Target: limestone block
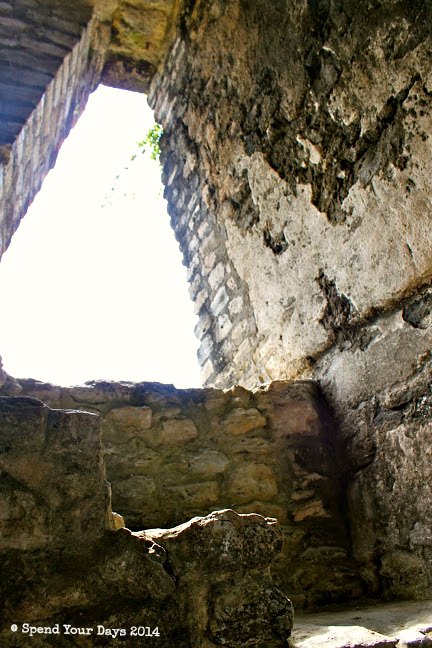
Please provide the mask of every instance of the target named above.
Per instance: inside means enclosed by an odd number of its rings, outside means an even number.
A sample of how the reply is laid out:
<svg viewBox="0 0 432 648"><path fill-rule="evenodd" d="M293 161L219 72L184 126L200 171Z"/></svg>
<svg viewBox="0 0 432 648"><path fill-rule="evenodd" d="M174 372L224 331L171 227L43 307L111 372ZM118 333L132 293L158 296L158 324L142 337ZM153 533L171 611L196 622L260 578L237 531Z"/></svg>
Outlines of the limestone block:
<svg viewBox="0 0 432 648"><path fill-rule="evenodd" d="M223 644L238 648L248 644L252 645L273 646L275 640L286 642L291 633L293 621L293 612L289 601L282 592L274 588L270 589L267 579L254 576L239 578L235 577L229 582L215 587L212 592L212 616L209 624L210 634L216 645Z"/></svg>
<svg viewBox="0 0 432 648"><path fill-rule="evenodd" d="M229 296L224 286L221 286L217 292L215 296L210 305L210 310L214 318L218 317L222 312L229 302Z"/></svg>
<svg viewBox="0 0 432 648"><path fill-rule="evenodd" d="M299 491L295 491L290 494L291 500L294 502L299 502L307 500L310 500L313 496L315 492L314 490L301 490Z"/></svg>
<svg viewBox="0 0 432 648"><path fill-rule="evenodd" d="M70 396L78 403L85 403L97 405L103 403L103 404L115 401L126 402L132 398L133 394L133 386L131 383L111 381L88 381L83 385L74 387L69 390Z"/></svg>
<svg viewBox="0 0 432 648"><path fill-rule="evenodd" d="M135 437L131 439L126 443L122 443L120 438L116 444L115 440L109 445L105 440L105 434L103 434L104 452L104 456L108 475L111 481L128 476L132 473L140 475L148 474L158 462L159 456L157 452L151 448L139 438Z"/></svg>
<svg viewBox="0 0 432 648"><path fill-rule="evenodd" d="M107 422L117 426L121 429L122 433L127 433L127 435L146 430L151 426L152 414L150 407L120 407L110 411L105 419Z"/></svg>
<svg viewBox="0 0 432 648"><path fill-rule="evenodd" d="M254 501L244 505L240 505L236 506L236 511L239 513L255 513L263 516L264 517L270 517L276 519L279 524L283 524L287 522L287 512L286 508L277 505L271 502L266 502Z"/></svg>
<svg viewBox="0 0 432 648"><path fill-rule="evenodd" d="M242 408L246 409L250 406L251 402L251 392L247 389L240 385L234 385L227 390L226 393L232 400L235 405Z"/></svg>
<svg viewBox="0 0 432 648"><path fill-rule="evenodd" d="M294 521L299 522L311 517L317 517L319 518L330 517L330 514L324 508L322 500L313 500L302 507L296 510L294 514Z"/></svg>
<svg viewBox="0 0 432 648"><path fill-rule="evenodd" d="M210 510L216 506L220 500L220 491L218 482L214 481L207 481L205 482L196 482L189 484L172 487L166 487L164 490L164 499L168 499L167 504L170 505L172 501L185 508L203 508Z"/></svg>
<svg viewBox="0 0 432 648"><path fill-rule="evenodd" d="M211 322L210 318L207 314L206 316L201 318L195 327L194 332L197 338L200 340L204 337L204 335L210 326Z"/></svg>
<svg viewBox="0 0 432 648"><path fill-rule="evenodd" d="M218 265L210 272L208 280L211 287L215 292L218 289L223 280L224 276L224 267L222 263L218 263Z"/></svg>
<svg viewBox="0 0 432 648"><path fill-rule="evenodd" d="M178 444L192 440L198 437L198 431L193 421L186 419L173 419L168 421L164 421L162 425L162 430L159 436L159 443L163 445L171 445Z"/></svg>
<svg viewBox="0 0 432 648"><path fill-rule="evenodd" d="M224 432L236 436L240 436L258 428L266 427L266 419L257 409L253 408L247 409L240 408L234 410L224 418L221 422Z"/></svg>
<svg viewBox="0 0 432 648"><path fill-rule="evenodd" d="M113 498L115 498L117 508L122 512L122 504L126 510L141 511L148 509L153 510L157 505L157 500L156 483L152 478L139 475L134 475L130 477L116 482L113 491Z"/></svg>
<svg viewBox="0 0 432 648"><path fill-rule="evenodd" d="M206 410L212 417L215 416L221 415L225 409L228 401L228 398L222 390L206 389L205 392L205 399L204 406Z"/></svg>
<svg viewBox="0 0 432 648"><path fill-rule="evenodd" d="M228 645L238 647L246 645L257 646L285 646L293 624L293 611L292 604L273 583L267 567L277 556L281 548L281 533L274 521L257 515L239 515L229 509L215 512L205 517L199 517L172 529L147 530L138 534L156 543L165 549L171 567L179 580L180 587L186 588L187 599L194 602L193 610L186 608L189 620L193 625L200 646ZM206 636L207 640L203 644L201 636Z"/></svg>
<svg viewBox="0 0 432 648"><path fill-rule="evenodd" d="M274 451L274 444L270 441L258 435L253 435L248 434L247 436L234 437L230 444L231 451L236 455L247 455L252 456L271 455ZM225 442L221 441L221 445L223 446Z"/></svg>
<svg viewBox="0 0 432 648"><path fill-rule="evenodd" d="M217 343L219 343L226 339L232 329L233 325L227 313L224 313L218 317L217 322L215 328L215 339Z"/></svg>
<svg viewBox="0 0 432 648"><path fill-rule="evenodd" d="M270 565L281 549L281 531L275 520L267 519L255 514L240 515L229 509L214 512L204 517L198 517L171 529L154 529L141 532L143 536L154 540L166 550L178 574L185 578L200 579L200 573L205 573L210 582L217 582L221 571L234 569L238 573L243 566L248 569L261 568Z"/></svg>
<svg viewBox="0 0 432 648"><path fill-rule="evenodd" d="M206 335L201 340L200 346L198 352L198 360L201 366L205 363L206 360L211 354L213 346L213 341L210 336Z"/></svg>
<svg viewBox="0 0 432 648"><path fill-rule="evenodd" d="M260 409L265 412L274 431L274 438L282 438L298 434L309 436L317 436L321 431L321 415L319 408L316 386L310 381L300 381L296 382L286 381L275 381L258 391Z"/></svg>
<svg viewBox="0 0 432 648"><path fill-rule="evenodd" d="M31 379L26 379L24 380L20 380L20 384L22 389L22 395L28 395L41 401L53 408L60 408L62 399L62 388L61 388L50 383L46 383ZM73 408L72 401L71 403L70 403Z"/></svg>
<svg viewBox="0 0 432 648"><path fill-rule="evenodd" d="M152 410L148 407L143 406L139 407L130 406L112 409L104 419L103 434L104 441L108 444L111 440L116 443L126 443L132 438L145 435L145 431L151 427L152 415Z"/></svg>
<svg viewBox="0 0 432 648"><path fill-rule="evenodd" d="M199 475L211 477L225 472L229 464L229 460L227 456L222 453L215 450L206 449L196 454L192 455L186 457L187 465L190 471Z"/></svg>
<svg viewBox="0 0 432 648"><path fill-rule="evenodd" d="M114 530L118 530L125 527L125 525L124 518L119 514L115 512L112 512L112 516L113 528Z"/></svg>
<svg viewBox="0 0 432 648"><path fill-rule="evenodd" d="M89 538L96 539L111 525L109 490L105 478L102 460L100 437L100 421L97 416L83 412L51 410L40 401L25 397L0 397L0 467L1 473L0 506L2 511L0 548L31 549L38 547L86 544Z"/></svg>
<svg viewBox="0 0 432 648"><path fill-rule="evenodd" d="M225 495L231 501L237 504L243 504L255 500L270 500L277 496L278 490L276 479L270 467L264 464L254 463L241 464L232 471L227 480L225 486Z"/></svg>
<svg viewBox="0 0 432 648"><path fill-rule="evenodd" d="M153 415L153 422L155 423L161 420L165 420L170 419L181 417L182 413L182 407L173 406L164 403L163 408L158 411L155 411Z"/></svg>
<svg viewBox="0 0 432 648"><path fill-rule="evenodd" d="M207 384L210 380L210 378L215 376L215 370L213 364L213 363L209 358L202 367L201 370L201 376L203 383L203 384Z"/></svg>

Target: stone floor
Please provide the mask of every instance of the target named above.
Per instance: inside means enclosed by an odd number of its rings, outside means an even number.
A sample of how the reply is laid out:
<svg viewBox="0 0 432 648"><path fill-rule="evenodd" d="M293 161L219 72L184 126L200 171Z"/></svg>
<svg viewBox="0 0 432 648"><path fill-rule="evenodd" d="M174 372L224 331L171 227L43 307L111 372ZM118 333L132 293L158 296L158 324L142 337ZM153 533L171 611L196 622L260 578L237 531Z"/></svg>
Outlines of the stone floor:
<svg viewBox="0 0 432 648"><path fill-rule="evenodd" d="M341 611L323 612L311 614L296 614L294 627L289 644L290 648L414 648L426 646L432 646L432 601L383 604Z"/></svg>

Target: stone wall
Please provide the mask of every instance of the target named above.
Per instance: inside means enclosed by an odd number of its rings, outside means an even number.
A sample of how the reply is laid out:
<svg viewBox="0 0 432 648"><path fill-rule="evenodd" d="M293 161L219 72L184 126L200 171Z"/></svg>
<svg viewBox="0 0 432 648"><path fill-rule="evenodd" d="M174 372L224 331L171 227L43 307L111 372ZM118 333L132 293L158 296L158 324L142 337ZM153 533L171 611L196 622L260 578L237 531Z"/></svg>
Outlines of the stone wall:
<svg viewBox="0 0 432 648"><path fill-rule="evenodd" d="M0 42L0 70L1 86L0 123L0 146L12 144L32 112L39 102L44 91L56 74L62 61L75 47L91 17L91 8L85 0L79 0L67 8L52 0L38 3L37 8L32 0L3 1L0 10L1 23Z"/></svg>
<svg viewBox="0 0 432 648"><path fill-rule="evenodd" d="M284 545L280 560L274 565L273 574L284 591L300 606L311 606L361 596L362 588L350 555L349 539L343 516L343 501L334 431L328 424L325 407L313 382L277 382L256 392L250 392L239 386L226 392L218 390L179 390L159 384L97 383L71 388L59 388L32 381L20 381L24 394L39 398L54 407L72 407L100 413L103 418L102 435L107 477L111 484L113 508L123 516L128 527L135 529L175 526L192 517L205 515L214 510L228 508L240 513L254 513L277 518L284 535Z"/></svg>
<svg viewBox="0 0 432 648"><path fill-rule="evenodd" d="M238 383L250 387L272 379L317 378L337 417L347 462L343 468L347 484L354 554L364 564L364 574L373 591L397 595L424 592L431 587L428 453L430 449L431 298L429 289L432 267L430 190L431 154L432 5L428 2L275 2L198 2L183 2L176 38L164 69L153 81L149 100L165 129L163 161L165 186L172 222L189 270L190 289L200 321L196 331L201 340L199 355L205 383L223 388Z"/></svg>
<svg viewBox="0 0 432 648"><path fill-rule="evenodd" d="M238 515L232 511L221 511L165 532L133 534L124 528L114 531L108 485L105 478L100 435L100 418L94 414L68 410L52 410L38 400L24 397L0 397L0 557L2 565L0 580L0 644L6 648L28 645L36 646L142 646L143 642L168 648L175 645L184 648L208 648L222 644L279 647L285 646L293 623L292 605L271 580L268 566L280 552L281 533L274 521L258 515ZM145 627L160 634L147 637Z"/></svg>
<svg viewBox="0 0 432 648"><path fill-rule="evenodd" d="M115 0L99 0L95 6L96 16L103 22L109 22L111 26L111 36L102 73L102 82L107 85L140 92L147 92L151 80L164 58L172 36L172 31L176 23L175 17L179 7L178 0Z"/></svg>
<svg viewBox="0 0 432 648"><path fill-rule="evenodd" d="M100 439L100 422L94 414L69 411L52 411L36 399L0 397L0 420L1 424L0 455L1 484L0 493L1 510L0 551L20 551L55 549L67 545L71 548L75 545L79 547L99 538L105 530L111 528L109 487L104 477Z"/></svg>
<svg viewBox="0 0 432 648"><path fill-rule="evenodd" d="M114 450L107 458L121 483L133 478L165 502L167 520L180 520L180 514L209 509L214 501L231 502L230 476L262 466L262 483L255 479L253 507L269 507L262 484L276 483L274 506L284 508L292 521L303 506L313 514L297 521L288 543L304 560L312 555L313 573L323 546L313 519L323 511L308 505L323 500L323 510L344 510L338 491L325 491L342 480L346 487L353 550L369 592L394 596L421 596L431 588L431 564L429 458L431 443L431 210L429 184L431 165L431 3L404 0L361 3L346 0L253 2L213 0L94 2L93 19L84 3L37 2L0 3L6 27L0 32L0 66L6 83L12 51L21 68L9 93L22 121L6 124L11 102L1 102L0 231L3 252L93 86L101 79L125 87L146 88L155 70L149 99L164 127L163 174L173 227L182 249L199 320L196 332L201 341L199 355L205 384L226 388L238 383L249 388L277 379L313 378L319 381L337 419L332 438L340 460L336 482L328 477L326 433L284 437L284 453L278 453L276 428L256 401L269 396L254 394L239 416L244 425L253 409L266 418L266 426L236 436L226 431L235 395L221 397L224 404L213 420L228 449L221 449L201 416L206 404L169 405L181 411L164 419L154 404L133 402L132 419L152 415L150 453L144 443L145 476L136 465L133 476L126 476ZM190 480L187 453L171 453L170 441L177 436L195 451L227 456L227 471ZM302 500L304 488L285 480L284 461L290 476L298 473L298 451L309 448L301 470L321 475L324 489ZM178 508L169 509L165 492L170 486L155 469L162 448L163 470L176 465ZM238 448L247 436L270 442L272 462L256 452L250 465ZM299 568L290 581L306 602L320 599L319 590ZM104 420L107 437L121 427L127 398ZM32 50L38 85L29 91L26 75ZM319 520L326 525L337 519L336 537L342 538L339 514ZM40 42L34 26L49 30L49 38ZM311 527L304 536L296 531L311 517ZM160 18L142 22L144 12ZM61 20L74 23L65 33ZM79 407L99 409L84 400ZM347 545L341 543L342 565Z"/></svg>
<svg viewBox="0 0 432 648"><path fill-rule="evenodd" d="M131 3L120 0L80 0L73 3L56 0L9 0L0 4L0 257L9 245L11 238L48 172L54 165L61 145L83 110L89 95L101 80L110 85L119 85L143 92L167 50L177 4L172 0L137 0Z"/></svg>
<svg viewBox="0 0 432 648"><path fill-rule="evenodd" d="M54 164L61 145L84 108L89 94L96 86L99 80L110 32L108 28L95 21L86 22L90 12L78 11L80 4L71 11L63 7L42 6L36 13L32 3L22 0L17 8L14 3L6 22L14 35L9 46L0 51L0 72L2 82L10 82L4 90L11 99L12 108L3 101L1 108L14 113L12 123L0 112L0 247L0 257L7 248L13 234L42 183L43 179ZM17 95L24 99L18 102Z"/></svg>
<svg viewBox="0 0 432 648"><path fill-rule="evenodd" d="M172 222L190 272L191 292L200 315L201 361L207 383L224 387L236 383L253 386L263 379L281 379L316 373L314 364L335 345L361 343L367 323L418 292L431 277L430 220L428 181L431 171L431 37L429 27L432 16L430 3L382 2L374 9L347 0L335 3L279 2L271 6L261 0L248 5L238 0L227 3L184 2L176 39L163 73L154 78L149 99L166 131L164 142L164 178Z"/></svg>
<svg viewBox="0 0 432 648"><path fill-rule="evenodd" d="M362 565L363 576L377 592L382 587L393 597L423 596L432 586L432 535L430 466L432 447L432 385L431 348L431 290L424 290L420 295L405 301L404 306L370 323L363 332L369 343L363 348L354 346L332 352L320 363L325 391L331 398L339 419L341 439L346 449L346 476L355 556Z"/></svg>

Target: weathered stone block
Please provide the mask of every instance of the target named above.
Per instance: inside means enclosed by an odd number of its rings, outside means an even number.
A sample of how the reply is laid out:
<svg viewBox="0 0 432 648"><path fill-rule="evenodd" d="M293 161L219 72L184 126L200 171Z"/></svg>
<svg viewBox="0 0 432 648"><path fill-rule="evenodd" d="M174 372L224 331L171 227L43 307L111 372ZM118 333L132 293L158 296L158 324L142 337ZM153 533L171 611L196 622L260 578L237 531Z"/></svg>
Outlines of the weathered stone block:
<svg viewBox="0 0 432 648"><path fill-rule="evenodd" d="M220 497L220 491L218 482L214 481L207 481L205 482L194 482L188 485L184 485L173 487L166 487L166 494L168 497L168 507L171 500L179 502L182 507L196 509L200 509L204 508L210 510L217 508Z"/></svg>
<svg viewBox="0 0 432 648"><path fill-rule="evenodd" d="M198 436L198 431L193 421L186 419L173 419L168 421L163 422L159 440L160 443L165 445L178 444L192 440Z"/></svg>
<svg viewBox="0 0 432 648"><path fill-rule="evenodd" d="M210 583L219 581L219 570L234 569L240 571L242 563L250 569L269 565L279 553L282 547L282 537L281 532L275 520L252 514L248 515L239 515L230 509L214 512L204 517L198 517L175 528L147 530L140 533L145 537L152 538L167 550L178 572L187 579L200 580L200 572L206 573Z"/></svg>
<svg viewBox="0 0 432 648"><path fill-rule="evenodd" d="M431 576L432 556L429 530L432 526L430 502L432 498L431 481L424 476L429 472L432 441L432 424L424 420L420 409L414 415L411 421L406 416L406 421L395 427L391 416L387 422L384 410L381 421L375 419L368 429L374 441L373 453L367 458L367 465L358 470L349 487L349 498L352 520L352 529L356 556L361 563L366 579L370 579L371 587L376 587L381 578L385 579L386 589L392 596L423 598L432 588ZM372 557L379 555L381 566L377 573ZM355 441L351 453L356 451Z"/></svg>
<svg viewBox="0 0 432 648"><path fill-rule="evenodd" d="M249 409L235 409L222 420L221 424L224 432L235 436L239 436L249 432L266 426L266 419L256 408L251 408Z"/></svg>
<svg viewBox="0 0 432 648"><path fill-rule="evenodd" d="M312 604L317 600L338 600L345 595L351 597L358 594L359 588L350 559L344 525L337 507L339 488L334 476L336 469L331 442L316 424L315 417L320 415L321 407L316 386L308 381L297 383L277 383L253 392L238 386L225 392L212 389L177 390L172 387L153 383L123 385L124 395L115 400L108 386L107 401L95 403L106 387L95 383L96 399L85 387L85 398L103 417L104 454L108 477L112 485L114 509L125 517L125 524L134 529L170 526L190 517L209 513L213 509L232 505L241 513L256 513L277 518L282 525L285 542L282 556L273 569L285 591L300 605ZM302 429L299 425L296 434L275 434L269 422L273 413L292 406L299 418L303 407ZM125 413L135 421L134 406L137 410L137 421L143 415L150 420L146 407L152 411L150 428L122 435L121 425L112 421ZM56 398L63 403L79 403L80 388L53 388L51 396L47 385L41 390L54 407ZM29 381L22 381L24 393L40 392L42 386ZM173 433L169 443L160 442L164 427ZM416 527L415 542L423 537L420 527ZM311 410L315 413L313 419L306 423Z"/></svg>
<svg viewBox="0 0 432 648"><path fill-rule="evenodd" d="M134 474L143 475L148 474L154 465L158 463L159 454L139 438L135 437L131 439L126 443L122 443L122 439L118 438L111 443L107 440L103 430L104 457L108 473L111 481L131 475L131 470Z"/></svg>
<svg viewBox="0 0 432 648"><path fill-rule="evenodd" d="M107 424L112 424L118 431L122 437L126 440L131 437L135 436L150 428L152 417L152 410L148 407L131 407L133 406L113 409L108 413L105 420Z"/></svg>
<svg viewBox="0 0 432 648"><path fill-rule="evenodd" d="M271 404L268 415L269 422L272 428L275 439L290 435L317 436L322 432L322 424L317 397L316 389L313 383L305 381L296 383L280 381L275 381L263 389L263 396L269 394ZM262 408L266 401L264 396Z"/></svg>
<svg viewBox="0 0 432 648"><path fill-rule="evenodd" d="M157 505L156 482L151 478L146 476L136 475L131 476L131 477L117 481L113 490L120 511L122 506L127 510L131 509L135 511L153 510Z"/></svg>
<svg viewBox="0 0 432 648"><path fill-rule="evenodd" d="M82 412L51 410L37 399L0 397L0 458L1 480L0 496L2 512L1 522L0 549L20 549L24 550L69 545L84 545L90 538L96 538L110 527L110 497L102 462L99 417Z"/></svg>
<svg viewBox="0 0 432 648"><path fill-rule="evenodd" d="M330 517L329 513L324 509L323 502L320 500L313 500L295 511L294 515L294 519L297 523L311 517L315 518L319 518Z"/></svg>
<svg viewBox="0 0 432 648"><path fill-rule="evenodd" d="M220 474L222 474L227 470L229 463L228 457L224 454L215 450L208 449L197 453L197 454L186 457L187 465L190 470L198 475L204 475L210 477Z"/></svg>
<svg viewBox="0 0 432 648"><path fill-rule="evenodd" d="M278 491L275 475L269 466L265 464L251 463L240 465L229 475L225 488L225 495L233 502L241 504L254 500L270 500L276 496Z"/></svg>

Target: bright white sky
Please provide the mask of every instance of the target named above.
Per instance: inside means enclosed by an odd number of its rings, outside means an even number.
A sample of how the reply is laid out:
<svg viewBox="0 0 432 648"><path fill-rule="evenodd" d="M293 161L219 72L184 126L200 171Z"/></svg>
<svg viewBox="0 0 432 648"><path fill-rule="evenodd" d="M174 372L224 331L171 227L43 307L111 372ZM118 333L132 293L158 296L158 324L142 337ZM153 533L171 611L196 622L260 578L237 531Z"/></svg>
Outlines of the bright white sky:
<svg viewBox="0 0 432 648"><path fill-rule="evenodd" d="M142 154L132 164L131 155L139 149L136 145L154 121L144 95L101 87L90 97L86 110L60 151L55 169L51 171L15 235L0 264L0 293L2 297L2 314L0 320L0 350L5 371L17 378L31 377L63 385L77 384L92 379L172 382L178 387L201 386L196 352L198 343L193 332L196 321L178 246L170 226L162 191L159 165Z"/></svg>

